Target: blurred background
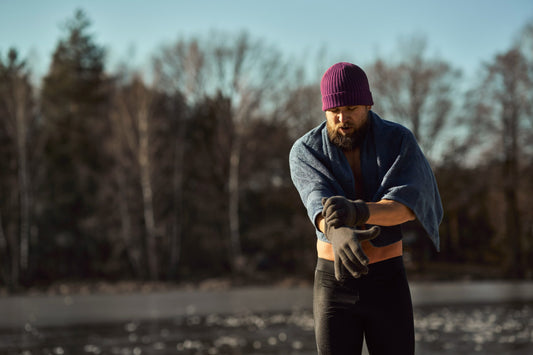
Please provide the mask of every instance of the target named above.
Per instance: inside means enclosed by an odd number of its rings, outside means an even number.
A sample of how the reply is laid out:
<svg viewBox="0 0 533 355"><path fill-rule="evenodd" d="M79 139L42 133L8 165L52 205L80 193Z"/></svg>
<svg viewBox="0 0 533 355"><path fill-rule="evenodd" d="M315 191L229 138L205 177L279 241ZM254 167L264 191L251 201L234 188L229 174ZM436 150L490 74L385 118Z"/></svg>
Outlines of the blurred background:
<svg viewBox="0 0 533 355"><path fill-rule="evenodd" d="M369 5L347 2L288 1L263 5L246 1L216 2L55 1L50 4L25 1L2 3L0 50L0 133L2 157L0 171L0 281L9 290L51 284L59 280L137 280L198 281L210 277L309 277L315 258L313 229L289 177L288 152L294 140L323 120L319 89L320 76L332 63L343 60L357 63L367 71L375 98L374 111L387 119L405 124L413 131L437 175L445 212L441 227L442 251L436 254L414 225L406 225L406 251L413 274L431 278L456 277L531 278L533 269L533 111L533 4L526 1L478 2L414 2L409 6L383 2Z"/></svg>
<svg viewBox="0 0 533 355"><path fill-rule="evenodd" d="M314 231L289 176L288 155L292 142L323 120L319 84L322 73L336 61L349 61L360 65L368 74L375 101L374 111L384 118L407 125L415 134L437 177L445 213L441 228L441 253L436 253L416 223L405 224L405 257L410 281L529 280L533 277L533 33L533 3L529 1L375 1L371 2L347 1L127 1L1 1L0 10L0 292L3 296L45 292L59 294L117 289L128 291L174 289L182 286L206 288L258 285L311 285L316 258Z"/></svg>

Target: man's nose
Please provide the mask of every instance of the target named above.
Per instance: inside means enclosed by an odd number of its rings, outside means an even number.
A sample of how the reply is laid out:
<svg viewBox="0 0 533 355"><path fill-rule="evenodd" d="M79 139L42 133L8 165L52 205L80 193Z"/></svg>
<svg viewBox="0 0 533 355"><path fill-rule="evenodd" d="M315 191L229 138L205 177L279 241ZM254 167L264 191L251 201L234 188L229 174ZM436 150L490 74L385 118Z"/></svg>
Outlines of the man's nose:
<svg viewBox="0 0 533 355"><path fill-rule="evenodd" d="M347 121L349 116L345 113L347 112L341 110L338 114L338 118L339 122L343 123Z"/></svg>

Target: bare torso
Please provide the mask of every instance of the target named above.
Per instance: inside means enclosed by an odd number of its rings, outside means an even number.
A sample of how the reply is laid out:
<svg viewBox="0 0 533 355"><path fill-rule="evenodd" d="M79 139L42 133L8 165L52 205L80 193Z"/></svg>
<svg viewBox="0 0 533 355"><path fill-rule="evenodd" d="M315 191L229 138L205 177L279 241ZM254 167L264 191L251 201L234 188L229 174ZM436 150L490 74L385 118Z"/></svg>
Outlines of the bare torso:
<svg viewBox="0 0 533 355"><path fill-rule="evenodd" d="M385 247L375 247L368 241L363 241L361 245L365 254L369 257L370 263L373 263L397 256L402 255L402 240ZM360 150L358 147L356 150L344 152L354 176L356 196L363 196L363 189L360 159ZM334 260L334 252L331 244L318 240L317 241L317 251L318 257L328 260Z"/></svg>

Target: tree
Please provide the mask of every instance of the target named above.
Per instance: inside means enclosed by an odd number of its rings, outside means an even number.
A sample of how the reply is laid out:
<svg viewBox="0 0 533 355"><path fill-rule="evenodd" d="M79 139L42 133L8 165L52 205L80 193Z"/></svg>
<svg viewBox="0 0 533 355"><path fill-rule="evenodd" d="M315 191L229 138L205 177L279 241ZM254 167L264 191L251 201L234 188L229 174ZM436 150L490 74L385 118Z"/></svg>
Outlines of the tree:
<svg viewBox="0 0 533 355"><path fill-rule="evenodd" d="M522 176L531 176L533 163L533 105L528 105L526 115L529 119L525 129L521 129L524 139L522 149L524 164L523 170L521 170ZM518 40L515 46L521 52L525 59L527 64L529 77L533 82L533 21L530 21L521 32ZM533 214L529 213L525 213L523 220L525 244L524 246L527 251L524 255L529 262L529 270L533 272ZM533 210L533 201L526 199L521 201L522 205L522 211L529 211ZM533 191L533 184L531 179L526 179L521 186L526 191ZM529 90L529 95L525 98L529 103L533 102L533 90Z"/></svg>
<svg viewBox="0 0 533 355"><path fill-rule="evenodd" d="M170 145L172 153L172 184L172 201L173 211L171 221L171 229L169 269L172 275L176 275L179 262L181 258L181 248L183 241L184 222L183 217L185 213L184 204L185 197L186 163L187 142L191 140L186 135L188 124L194 115L191 108L196 105L200 105L206 94L204 84L206 72L204 67L205 53L197 38L193 38L189 41L181 40L174 44L165 46L153 57L154 89L164 93L168 96L174 98L173 102L178 102L171 130L172 138L167 141Z"/></svg>
<svg viewBox="0 0 533 355"><path fill-rule="evenodd" d="M231 260L235 271L241 271L245 266L242 254L239 211L240 193L240 185L239 172L241 160L243 136L247 121L251 120L260 108L267 108L270 103L269 96L275 94L279 90L283 90L284 78L286 74L286 69L280 59L280 54L272 48L268 48L259 41L252 41L246 33L242 33L233 39L227 40L214 38L215 42L211 48L212 63L219 90L223 95L231 100L233 138L229 158L228 194L229 200L228 216L230 229Z"/></svg>
<svg viewBox="0 0 533 355"><path fill-rule="evenodd" d="M324 113L321 110L321 98L319 77L308 84L305 79L305 74L300 70L292 80L295 86L290 88L284 94L284 98L279 100L280 103L278 111L274 114L278 123L288 129L291 137L295 140L317 125L325 119Z"/></svg>
<svg viewBox="0 0 533 355"><path fill-rule="evenodd" d="M189 273L202 269L205 260L209 260L210 270L214 275L226 273L231 269L231 261L227 252L222 252L228 249L228 240L229 228L226 211L228 210L228 185L229 163L228 157L233 137L228 127L232 124L230 100L219 95L214 97L206 97L191 108L186 136L187 140L185 155L187 159L184 167L184 205L183 214L185 233L188 237L183 240L183 248L188 251L183 256L184 272L189 268Z"/></svg>
<svg viewBox="0 0 533 355"><path fill-rule="evenodd" d="M170 267L174 268L177 261L175 228L178 227L175 217L177 205L176 190L174 186L176 153L174 133L177 131L176 124L180 119L181 98L166 95L146 85L138 73L131 76L127 76L117 83L112 102L111 118L113 134L112 150L114 157L114 186L117 186L119 193L115 199L119 207L122 239L121 244L125 245L130 261L137 274L147 274L152 281L162 277L161 268L167 269L168 265L161 260L158 244L162 244L164 218L161 205L170 205L172 209L171 237L168 245L171 249L170 254ZM146 256L147 273L143 272L140 259L141 254ZM132 211L135 205L140 206L142 214L137 217ZM171 179L165 176L165 170L172 170ZM144 230L143 237L137 234L138 229ZM158 191L171 198L157 196ZM185 143L180 141L180 146ZM170 199L171 203L165 202Z"/></svg>
<svg viewBox="0 0 533 355"><path fill-rule="evenodd" d="M530 94L533 89L533 82L529 65L525 57L517 47L498 55L485 66L481 81L471 92L468 104L472 119L470 123L473 131L478 138L482 138L486 151L485 155L490 157L501 166L501 184L494 187L502 193L502 202L492 207L502 215L504 229L501 233L502 245L507 251L506 269L509 276L516 277L523 277L527 268L526 251L524 247L522 219L527 213L522 213L520 199L522 182L521 171L526 168L522 163L525 151L523 147L527 147L526 140L532 129L530 119L532 110Z"/></svg>
<svg viewBox="0 0 533 355"><path fill-rule="evenodd" d="M407 125L412 131L425 153L430 156L434 153L435 143L442 135L446 124L451 117L459 84L460 72L444 61L439 59L428 59L425 53L427 45L426 40L420 37L415 37L408 41L404 41L400 45L398 62L387 62L381 59L376 60L374 64L369 67L369 77L374 96L375 105L377 112L382 112L385 117L390 120L397 120Z"/></svg>
<svg viewBox="0 0 533 355"><path fill-rule="evenodd" d="M158 77L165 86L183 92L190 102L198 102L206 96L221 98L218 102L229 100L231 123L226 127L227 135L231 137L229 154L226 158L229 163L227 186L229 238L229 258L235 271L239 271L244 265L242 251L240 229L241 225L239 208L241 187L240 182L240 170L243 130L246 125L260 110L275 106L271 98L284 89L286 68L281 59L281 55L273 48L268 47L259 40L253 40L244 32L232 37L223 33L211 33L206 41L195 39L189 43L180 42L176 45L164 48L156 58L158 69Z"/></svg>
<svg viewBox="0 0 533 355"><path fill-rule="evenodd" d="M146 275L154 281L158 276L157 254L155 246L156 230L156 224L154 215L151 162L149 128L149 123L152 113L152 103L153 93L145 86L140 77L135 75L129 83L118 84L113 96L111 114L111 126L113 134L112 149L114 160L113 178L118 189L118 194L116 200L119 207L122 240L119 244L124 244L126 252L136 275ZM140 219L131 213L132 205L136 204L139 194L141 198L140 204L142 212ZM147 272L144 272L141 259L142 254L146 256ZM144 229L144 238L136 232ZM144 228L140 225L139 221L143 221Z"/></svg>
<svg viewBox="0 0 533 355"><path fill-rule="evenodd" d="M2 260L11 260L11 265L6 265L6 269L11 271L10 276L4 275L6 283L16 288L27 272L29 261L29 244L32 225L32 182L30 148L30 144L36 145L37 140L35 135L36 121L35 101L33 95L33 89L30 83L30 72L25 62L20 60L16 49L10 49L5 63L0 57L0 135L9 147L3 159L2 178L7 184L2 187L5 204L0 204L0 253ZM18 220L17 226L10 226L5 229L3 223L11 225ZM6 249L10 250L9 257L7 257ZM17 213L7 212L10 210L18 211ZM7 215L8 219L1 218Z"/></svg>
<svg viewBox="0 0 533 355"><path fill-rule="evenodd" d="M55 50L49 71L43 80L42 101L44 148L43 163L46 176L39 187L39 201L42 206L40 217L40 246L44 264L60 255L67 261L58 265L50 262L49 269L60 266L59 274L66 276L82 276L88 274L92 266L97 267L105 253L101 253L99 249L105 234L105 220L108 214L106 202L102 201L101 187L109 168L109 158L104 149L110 131L107 117L108 91L109 83L104 70L105 52L103 48L94 43L92 36L88 32L90 21L81 10L77 10L74 17L66 23L66 36L60 40Z"/></svg>

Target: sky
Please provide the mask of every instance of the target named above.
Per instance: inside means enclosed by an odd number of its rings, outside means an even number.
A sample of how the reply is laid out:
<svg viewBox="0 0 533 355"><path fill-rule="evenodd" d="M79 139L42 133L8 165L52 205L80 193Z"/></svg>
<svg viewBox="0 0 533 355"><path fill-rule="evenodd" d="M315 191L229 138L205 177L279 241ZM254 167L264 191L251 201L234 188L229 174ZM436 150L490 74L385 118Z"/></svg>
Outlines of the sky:
<svg viewBox="0 0 533 355"><path fill-rule="evenodd" d="M144 66L159 47L182 38L207 35L211 29L237 33L244 30L251 35L279 48L282 53L298 61L305 61L308 56L322 48L332 61L350 61L363 66L379 56L387 58L395 55L401 39L423 36L427 41L427 53L429 57L439 56L470 76L478 69L483 61L490 61L495 55L508 49L525 25L533 21L533 0L527 0L338 0L265 0L261 1L253 0L172 0L0 0L0 56L5 57L7 49L15 47L23 58L27 58L37 78L46 73L54 50L60 38L65 37L64 25L78 8L83 9L93 24L90 29L97 44L104 46L108 52L108 69L127 59L138 66Z"/></svg>

